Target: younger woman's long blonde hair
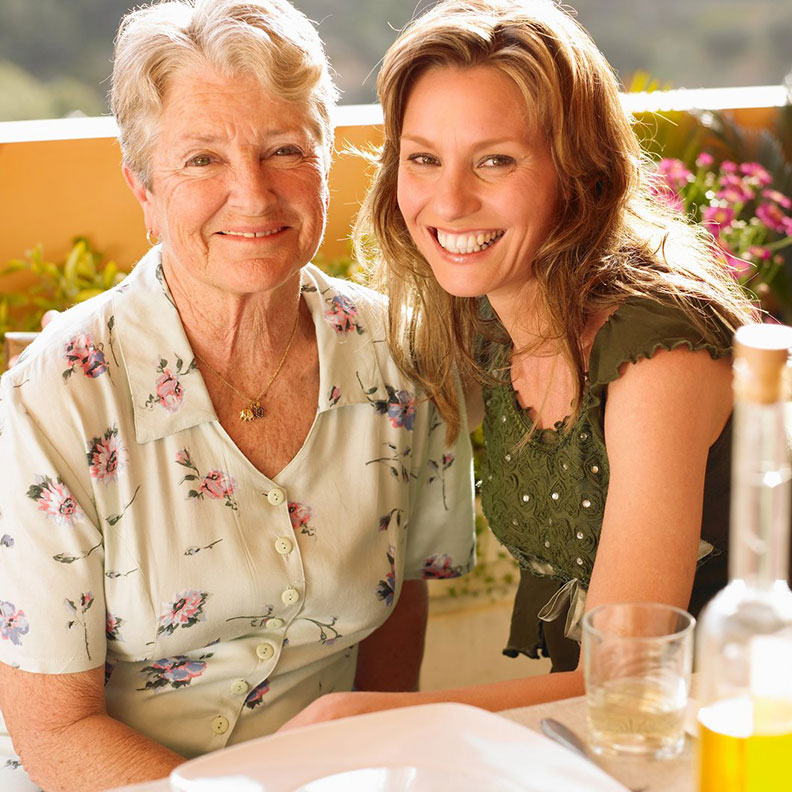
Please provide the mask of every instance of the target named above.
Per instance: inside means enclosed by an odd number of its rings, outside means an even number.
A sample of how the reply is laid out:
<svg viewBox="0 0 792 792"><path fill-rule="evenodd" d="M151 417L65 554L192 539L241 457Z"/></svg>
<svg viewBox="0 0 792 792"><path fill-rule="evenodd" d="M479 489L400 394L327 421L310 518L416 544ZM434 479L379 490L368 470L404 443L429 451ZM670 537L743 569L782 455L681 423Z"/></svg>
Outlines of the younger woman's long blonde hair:
<svg viewBox="0 0 792 792"><path fill-rule="evenodd" d="M430 68L492 66L515 80L539 128L545 131L558 179L559 196L553 228L531 265L548 323L546 338L553 339L577 376L578 389L573 411L577 412L584 389L586 363L582 340L592 318L631 296L644 296L678 305L688 313L706 340L722 344L725 333L752 319L752 308L727 270L711 238L657 198L628 114L622 108L617 81L609 65L586 32L551 0L445 0L411 23L388 50L377 82L384 115L384 143L376 161L376 174L357 220L354 236L358 258L367 264L373 285L389 294L388 339L399 367L426 390L447 422L449 438L457 437L460 425L460 405L454 370L467 382L493 383L481 341L509 342L484 298L460 298L443 291L409 234L396 200L400 139L407 101L416 80Z"/></svg>

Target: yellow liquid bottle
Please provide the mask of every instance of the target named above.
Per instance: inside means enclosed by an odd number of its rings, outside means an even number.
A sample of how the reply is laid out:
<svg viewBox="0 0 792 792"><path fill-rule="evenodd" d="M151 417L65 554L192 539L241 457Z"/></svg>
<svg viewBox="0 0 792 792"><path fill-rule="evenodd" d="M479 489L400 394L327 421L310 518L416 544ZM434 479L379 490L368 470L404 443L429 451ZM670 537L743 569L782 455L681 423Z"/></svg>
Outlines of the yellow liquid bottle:
<svg viewBox="0 0 792 792"><path fill-rule="evenodd" d="M697 636L700 711L698 717L698 792L781 792L792 789L792 594L788 586L791 482L790 453L784 423L788 358L792 344L792 328L775 325L757 325L740 328L735 337L734 387L735 395L730 542L730 583L702 611Z"/></svg>

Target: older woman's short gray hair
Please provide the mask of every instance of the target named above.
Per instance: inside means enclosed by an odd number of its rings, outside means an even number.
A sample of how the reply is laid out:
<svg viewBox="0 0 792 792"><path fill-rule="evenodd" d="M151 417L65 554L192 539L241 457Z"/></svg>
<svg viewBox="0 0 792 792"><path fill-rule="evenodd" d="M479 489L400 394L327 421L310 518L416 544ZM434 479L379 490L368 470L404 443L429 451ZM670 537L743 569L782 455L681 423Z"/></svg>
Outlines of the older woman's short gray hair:
<svg viewBox="0 0 792 792"><path fill-rule="evenodd" d="M329 154L332 143L331 113L338 96L322 43L312 23L286 0L168 0L130 11L122 20L116 41L110 100L119 128L119 135L124 162L150 188L150 154L168 82L172 75L183 68L207 63L227 75L248 74L258 79L264 89L287 101L304 102L315 119L316 131Z"/></svg>

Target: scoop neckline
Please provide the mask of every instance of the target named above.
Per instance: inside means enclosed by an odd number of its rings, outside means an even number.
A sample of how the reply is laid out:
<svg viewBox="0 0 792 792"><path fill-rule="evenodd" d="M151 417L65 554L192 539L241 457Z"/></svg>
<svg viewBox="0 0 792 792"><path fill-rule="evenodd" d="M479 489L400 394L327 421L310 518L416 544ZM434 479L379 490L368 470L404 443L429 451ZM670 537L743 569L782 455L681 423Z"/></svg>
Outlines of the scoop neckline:
<svg viewBox="0 0 792 792"><path fill-rule="evenodd" d="M560 437L571 427L570 422L572 414L568 414L551 426L545 427L538 427L528 413L533 408L531 406L524 408L520 405L518 395L510 376L505 386L509 389L511 405L517 417L531 433L530 442L536 436L549 436ZM613 322L615 316L621 311L625 304L632 299L629 295L623 299L610 314L596 332L589 353L589 365L592 356L599 343L604 330ZM589 399L591 390L590 365L584 373L585 385L576 422L583 413Z"/></svg>

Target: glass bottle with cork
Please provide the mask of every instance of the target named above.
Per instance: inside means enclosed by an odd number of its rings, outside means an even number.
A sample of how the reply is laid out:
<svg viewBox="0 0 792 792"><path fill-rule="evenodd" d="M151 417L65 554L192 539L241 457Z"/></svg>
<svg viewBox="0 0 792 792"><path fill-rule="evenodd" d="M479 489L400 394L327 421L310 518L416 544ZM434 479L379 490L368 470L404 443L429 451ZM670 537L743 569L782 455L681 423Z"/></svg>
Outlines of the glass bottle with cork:
<svg viewBox="0 0 792 792"><path fill-rule="evenodd" d="M788 359L792 341L792 328L779 325L751 325L740 328L735 335L734 360L734 428L730 538L730 582L707 606L699 619L698 648L700 692L698 779L698 792L767 792L792 783L792 594L787 583L789 565L791 469L788 441L784 423L789 379Z"/></svg>

